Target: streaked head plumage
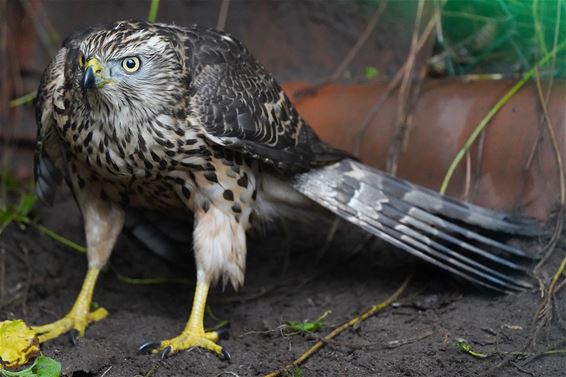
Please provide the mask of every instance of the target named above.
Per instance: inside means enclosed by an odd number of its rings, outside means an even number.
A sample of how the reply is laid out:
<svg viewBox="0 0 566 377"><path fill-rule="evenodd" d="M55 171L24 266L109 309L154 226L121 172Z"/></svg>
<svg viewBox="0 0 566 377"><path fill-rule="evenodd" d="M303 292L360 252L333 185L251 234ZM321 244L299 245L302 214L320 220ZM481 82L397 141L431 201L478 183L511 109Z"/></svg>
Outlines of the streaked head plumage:
<svg viewBox="0 0 566 377"><path fill-rule="evenodd" d="M169 94L182 89L178 83L183 71L183 54L179 51L175 33L169 28L162 25L131 21L120 21L113 24L95 28L85 34L78 45L75 67L76 85L80 86L86 99L92 106L100 100L109 108L129 106L130 107L155 108L162 104Z"/></svg>

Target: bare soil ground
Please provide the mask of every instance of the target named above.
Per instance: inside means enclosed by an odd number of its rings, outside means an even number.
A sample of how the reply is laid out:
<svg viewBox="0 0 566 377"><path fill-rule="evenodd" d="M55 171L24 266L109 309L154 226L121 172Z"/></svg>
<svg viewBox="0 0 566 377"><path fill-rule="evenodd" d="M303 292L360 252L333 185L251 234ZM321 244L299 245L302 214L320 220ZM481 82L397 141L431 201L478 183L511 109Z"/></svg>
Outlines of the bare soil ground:
<svg viewBox="0 0 566 377"><path fill-rule="evenodd" d="M136 348L144 342L172 337L182 329L188 315L192 298L192 286L179 284L139 285L128 284L119 279L113 269L128 277L178 277L194 279L194 268L176 268L145 250L134 240L122 237L111 259L111 269L102 275L93 300L110 311L109 317L87 329L86 336L73 346L66 335L41 346L44 354L61 361L64 376L258 376L289 363L313 344L316 336L287 335L279 327L288 321L313 320L327 310L332 310L319 336L389 296L412 271L417 271L408 289L394 306L363 322L361 326L338 337L302 366L304 376L529 376L565 376L566 358L546 356L525 362L518 360L491 371L503 359L500 353L521 350L531 330L531 321L541 298L536 290L515 295L497 295L479 290L380 242L371 242L360 248L365 236L344 225L320 263L315 261L327 229L321 226L320 233L292 230L285 236L275 231L251 241L246 286L240 293L218 288L211 293L210 304L216 317L230 320L230 339L221 342L232 356L231 362L222 361L213 355L196 349L180 353L162 361L155 355L137 355ZM72 251L33 230L11 225L0 241L2 281L0 318L24 318L30 325L49 322L68 312L77 293L86 269L86 257ZM50 209L40 208L36 214L39 222L72 239L82 242L82 229L78 212L71 199L64 199ZM564 339L564 332L555 325L538 342L541 351ZM457 338L466 338L476 350L490 354L487 359L478 359L459 351L455 344ZM555 270L563 254L560 249L548 266L548 275ZM557 299L557 313L565 311L562 291ZM208 317L207 325L212 326L216 322Z"/></svg>
<svg viewBox="0 0 566 377"><path fill-rule="evenodd" d="M221 342L233 357L229 364L208 353L193 349L160 361L156 355L136 355L137 348L146 341L169 338L178 334L186 323L194 287L180 284L132 285L119 279L114 270L125 276L141 278L168 277L194 279L194 269L173 266L145 250L137 241L122 236L111 259L111 267L100 277L94 300L111 313L106 319L88 328L85 336L74 347L66 336L42 345L43 353L62 362L64 376L84 377L143 376L259 376L291 362L316 341L315 336L287 335L279 327L288 321L312 320L331 309L320 335L387 298L414 270L415 276L401 299L392 307L363 322L355 331L347 331L301 366L305 376L533 376L556 377L566 375L566 357L539 357L527 362L518 360L498 368L504 352L521 351L532 329L532 318L541 300L537 290L507 296L484 292L379 241L363 245L364 235L344 226L320 262L315 261L329 227L322 225L311 231L292 230L286 235L276 231L250 241L245 289L236 293L218 286L211 294L210 305L218 318L230 320L231 339ZM246 2L233 2L226 28L242 39L280 80L324 77L331 73L356 41L368 20L354 12L352 18L343 8L349 2ZM24 318L30 325L50 322L64 315L72 305L86 272L86 258L33 230L11 225L0 237L0 319ZM377 67L386 75L392 75L403 61L410 42L413 9L404 9L404 2L391 2L390 8L398 8L399 17L386 13L374 40L366 45L349 69L355 79L368 66ZM50 2L46 10L61 35L100 22L124 18L146 18L148 8L133 0L114 2L91 0ZM84 243L80 216L71 198L60 200L52 209L38 208L35 215L38 222L71 239ZM162 2L159 19L187 25L196 22L208 26L215 26L220 2L170 2ZM539 350L563 346L565 331L555 323L538 339ZM475 349L491 355L484 360L460 352L455 345L456 338L466 338ZM565 252L559 249L545 267L547 276L552 276ZM26 140L32 140L35 130L31 111L24 122ZM565 313L564 289L557 296L555 313ZM36 76L46 65L47 57L23 60L36 63ZM17 157L15 163L32 161L31 156ZM29 89L36 89L38 77L34 77ZM207 318L208 327L216 322Z"/></svg>

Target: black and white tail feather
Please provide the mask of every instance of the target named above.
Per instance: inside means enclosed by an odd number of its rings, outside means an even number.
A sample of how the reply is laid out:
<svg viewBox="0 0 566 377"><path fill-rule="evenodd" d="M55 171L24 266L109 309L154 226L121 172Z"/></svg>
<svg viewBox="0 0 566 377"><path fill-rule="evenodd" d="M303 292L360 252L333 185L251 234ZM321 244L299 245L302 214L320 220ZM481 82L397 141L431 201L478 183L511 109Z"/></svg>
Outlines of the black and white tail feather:
<svg viewBox="0 0 566 377"><path fill-rule="evenodd" d="M310 171L296 176L293 187L312 200L336 214L397 247L472 282L497 291L508 292L518 291L532 287L529 283L513 276L528 273L527 263L533 259L530 255L519 249L486 236L481 233L499 233L504 235L533 237L541 233L538 222L534 219L491 210L458 201L439 194L431 190L409 183L350 159L344 159L334 164Z"/></svg>

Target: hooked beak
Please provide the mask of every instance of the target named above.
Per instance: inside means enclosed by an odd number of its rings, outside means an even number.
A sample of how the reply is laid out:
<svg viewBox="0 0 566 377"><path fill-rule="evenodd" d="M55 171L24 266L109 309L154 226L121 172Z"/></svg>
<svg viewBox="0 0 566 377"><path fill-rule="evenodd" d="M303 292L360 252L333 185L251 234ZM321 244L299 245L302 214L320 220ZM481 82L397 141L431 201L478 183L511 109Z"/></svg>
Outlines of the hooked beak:
<svg viewBox="0 0 566 377"><path fill-rule="evenodd" d="M84 71L81 84L83 92L96 87L100 88L110 81L106 80L102 77L102 72L103 68L99 61L95 58L90 58L84 66Z"/></svg>

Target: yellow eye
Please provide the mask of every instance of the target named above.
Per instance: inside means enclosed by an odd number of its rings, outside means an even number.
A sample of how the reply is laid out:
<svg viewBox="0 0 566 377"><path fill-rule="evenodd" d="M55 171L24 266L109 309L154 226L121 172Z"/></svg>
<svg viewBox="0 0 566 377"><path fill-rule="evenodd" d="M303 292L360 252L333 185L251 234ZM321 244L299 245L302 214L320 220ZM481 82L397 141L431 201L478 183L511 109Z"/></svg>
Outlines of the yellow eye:
<svg viewBox="0 0 566 377"><path fill-rule="evenodd" d="M85 63L85 57L81 52L79 55L79 60L78 58L79 65L81 68L84 67Z"/></svg>
<svg viewBox="0 0 566 377"><path fill-rule="evenodd" d="M139 69L141 65L140 59L137 57L128 57L122 60L122 68L128 73L133 73L139 70Z"/></svg>

